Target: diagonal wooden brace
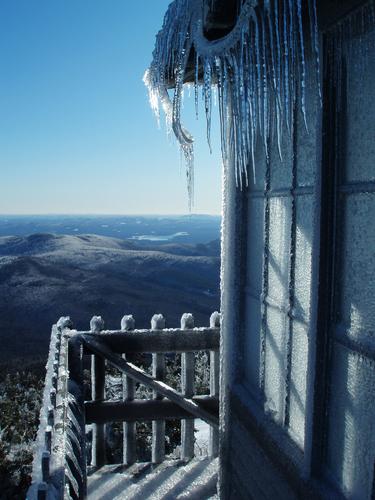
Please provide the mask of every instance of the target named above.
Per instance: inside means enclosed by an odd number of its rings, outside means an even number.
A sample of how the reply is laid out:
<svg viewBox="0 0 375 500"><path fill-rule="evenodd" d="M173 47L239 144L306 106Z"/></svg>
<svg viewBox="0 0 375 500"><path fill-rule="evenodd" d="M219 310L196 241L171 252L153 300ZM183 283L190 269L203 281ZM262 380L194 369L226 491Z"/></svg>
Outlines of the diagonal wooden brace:
<svg viewBox="0 0 375 500"><path fill-rule="evenodd" d="M126 361L119 355L114 352L96 339L91 338L87 335L83 335L83 341L86 347L95 354L104 358L113 366L129 377L157 392L175 403L187 411L195 417L203 420L218 429L219 425L219 420L218 416L206 411L190 398L184 398L181 394L165 383L160 381L148 374L143 370L132 364Z"/></svg>

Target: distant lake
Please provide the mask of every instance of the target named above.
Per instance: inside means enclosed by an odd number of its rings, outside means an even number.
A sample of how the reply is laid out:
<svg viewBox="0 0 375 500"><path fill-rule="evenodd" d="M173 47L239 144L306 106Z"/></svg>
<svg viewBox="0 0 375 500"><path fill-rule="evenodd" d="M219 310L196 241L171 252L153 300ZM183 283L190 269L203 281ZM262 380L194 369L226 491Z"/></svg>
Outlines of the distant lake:
<svg viewBox="0 0 375 500"><path fill-rule="evenodd" d="M89 234L135 240L143 244L160 241L192 244L205 243L220 238L221 217L212 215L179 215L163 216L91 215L62 215L14 216L0 215L0 236L24 236L36 233L68 234L72 235Z"/></svg>
<svg viewBox="0 0 375 500"><path fill-rule="evenodd" d="M147 235L139 235L141 236L136 235L131 237L130 239L140 241L171 241L178 238L184 237L188 237L190 233L184 232L180 232L169 235L157 235L153 234Z"/></svg>

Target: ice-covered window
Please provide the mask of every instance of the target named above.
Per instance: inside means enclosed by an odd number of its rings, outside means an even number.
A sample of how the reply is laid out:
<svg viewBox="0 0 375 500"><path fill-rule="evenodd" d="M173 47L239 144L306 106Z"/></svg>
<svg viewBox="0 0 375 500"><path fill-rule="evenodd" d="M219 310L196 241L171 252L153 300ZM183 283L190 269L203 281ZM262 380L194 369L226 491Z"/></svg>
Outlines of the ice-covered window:
<svg viewBox="0 0 375 500"><path fill-rule="evenodd" d="M329 337L330 361L326 425L327 435L325 458L327 475L336 487L350 499L370 499L372 494L375 457L375 270L375 131L374 125L375 109L375 59L375 30L371 10L364 8L331 33L329 40L333 57L333 79L340 82L337 107L336 162L337 180L335 188L336 230L333 257L333 295L329 326Z"/></svg>
<svg viewBox="0 0 375 500"><path fill-rule="evenodd" d="M307 131L299 105L295 104L295 128L291 136L286 135L281 146L282 160L276 147L271 148L269 161L264 160L259 143L256 155L257 174L251 183L246 197L248 221L247 226L247 244L244 330L242 336L244 351L243 370L238 379L249 391L268 416L283 428L300 448L304 448L309 335L311 331L312 252L315 225L317 218L316 192L314 186L319 164L316 148L316 134L320 104L314 86L311 81L307 88L307 101L311 130Z"/></svg>

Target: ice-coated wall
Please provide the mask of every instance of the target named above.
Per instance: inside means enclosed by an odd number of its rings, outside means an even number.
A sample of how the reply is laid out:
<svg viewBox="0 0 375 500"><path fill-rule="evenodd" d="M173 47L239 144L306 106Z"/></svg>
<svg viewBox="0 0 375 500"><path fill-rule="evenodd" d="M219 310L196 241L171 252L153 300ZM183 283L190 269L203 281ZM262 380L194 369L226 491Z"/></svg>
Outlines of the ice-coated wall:
<svg viewBox="0 0 375 500"><path fill-rule="evenodd" d="M369 11L364 10L365 19L355 17L343 27L344 37L339 30L331 35L344 64L336 68L342 79L342 94L340 106L344 113L340 126L341 130L338 189L337 240L334 262L335 285L331 329L332 364L330 370L327 430L328 434L326 470L333 483L350 499L372 499L375 450L375 305L374 297L375 287L375 187L375 130L374 126L375 112L375 61L373 56L375 48L375 33L374 24L364 33L356 33L358 22L367 24ZM349 28L356 35L349 39L346 34Z"/></svg>

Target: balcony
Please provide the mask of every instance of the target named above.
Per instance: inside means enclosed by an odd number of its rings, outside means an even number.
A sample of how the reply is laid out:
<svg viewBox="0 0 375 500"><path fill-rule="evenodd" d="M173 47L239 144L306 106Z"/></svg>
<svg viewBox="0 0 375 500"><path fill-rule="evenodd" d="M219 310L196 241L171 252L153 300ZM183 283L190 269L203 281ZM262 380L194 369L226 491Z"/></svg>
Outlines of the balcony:
<svg viewBox="0 0 375 500"><path fill-rule="evenodd" d="M163 315L154 315L151 321L151 329L137 330L132 316L123 316L120 330L112 331L104 330L104 321L99 317L93 317L90 323L90 331L78 331L73 329L69 318L61 318L52 329L43 401L33 463L33 482L28 492L28 499L66 498L79 499L149 498L210 498L216 494L218 444L219 362L220 314L212 313L210 320L210 327L195 329L193 315L187 314L182 315L180 328L166 328ZM106 425L113 422L122 423L122 462L107 464ZM196 395L194 386L196 353L200 351L209 353L205 358L209 367L209 394ZM137 455L137 422L152 422L151 456L148 463ZM166 454L166 420L181 420L181 445L171 456ZM194 419L209 424L209 441L206 456L196 456ZM180 379L177 389L167 383L166 362L177 353L181 355ZM106 389L114 369L121 386L121 400L106 399ZM146 388L141 399L136 395L139 387Z"/></svg>

